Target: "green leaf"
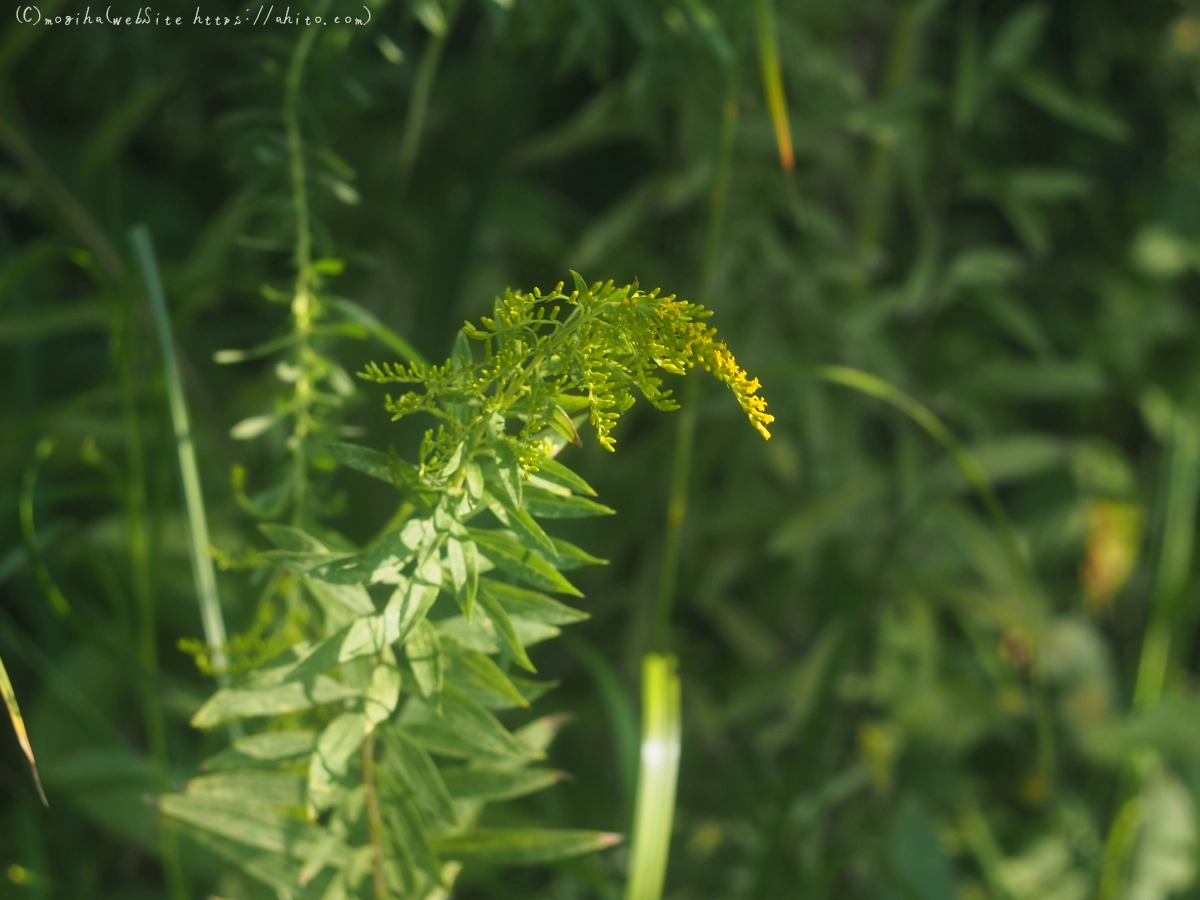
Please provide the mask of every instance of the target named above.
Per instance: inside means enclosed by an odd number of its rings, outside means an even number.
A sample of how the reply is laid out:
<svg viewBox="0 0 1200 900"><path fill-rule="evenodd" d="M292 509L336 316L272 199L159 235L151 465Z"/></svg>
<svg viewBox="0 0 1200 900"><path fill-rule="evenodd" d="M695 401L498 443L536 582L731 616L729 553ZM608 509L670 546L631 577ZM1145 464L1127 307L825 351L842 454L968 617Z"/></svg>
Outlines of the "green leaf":
<svg viewBox="0 0 1200 900"><path fill-rule="evenodd" d="M551 416L549 422L550 426L567 441L577 446L582 446L582 442L574 423L568 413L560 405L555 405L550 410Z"/></svg>
<svg viewBox="0 0 1200 900"><path fill-rule="evenodd" d="M1049 15L1049 7L1041 3L1027 3L1018 8L1006 18L991 46L989 60L991 67L999 71L1009 72L1017 70L1026 63L1041 41Z"/></svg>
<svg viewBox="0 0 1200 900"><path fill-rule="evenodd" d="M349 443L333 443L321 447L327 453L340 463L350 468L390 484L395 484L386 453Z"/></svg>
<svg viewBox="0 0 1200 900"><path fill-rule="evenodd" d="M586 297L590 292L590 291L586 283L580 274L574 270L570 270L576 290L578 293L580 298Z"/></svg>
<svg viewBox="0 0 1200 900"><path fill-rule="evenodd" d="M1050 75L1038 72L1025 72L1014 81L1026 99L1062 121L1117 143L1123 143L1129 139L1129 125L1101 103L1082 100L1074 97Z"/></svg>
<svg viewBox="0 0 1200 900"><path fill-rule="evenodd" d="M375 608L365 588L360 584L337 584L310 577L304 577L304 584L325 612L328 618L332 615L334 619L341 619L344 625L346 616L359 617L369 615L375 612Z"/></svg>
<svg viewBox="0 0 1200 900"><path fill-rule="evenodd" d="M359 553L342 556L311 569L311 575L331 583L355 585L383 583L398 584L403 577L400 573L406 564L411 561L432 533L431 523L423 519L411 519L401 528L388 533L372 546Z"/></svg>
<svg viewBox="0 0 1200 900"><path fill-rule="evenodd" d="M565 625L587 620L591 614L570 607L544 594L514 586L484 576L480 581L480 598L482 604L500 605L512 616L553 625Z"/></svg>
<svg viewBox="0 0 1200 900"><path fill-rule="evenodd" d="M537 466L537 476L547 481L577 492L593 497L597 496L596 492L579 476L564 465L551 458L546 458L538 461Z"/></svg>
<svg viewBox="0 0 1200 900"><path fill-rule="evenodd" d="M889 861L896 880L900 882L903 895L913 894L929 900L952 900L959 895L955 888L952 868L937 833L937 823L922 800L910 796L902 803L894 821L888 847Z"/></svg>
<svg viewBox="0 0 1200 900"><path fill-rule="evenodd" d="M524 768L518 769L477 766L442 768L441 774L450 795L458 799L477 799L491 801L509 800L539 791L558 783L566 777L565 773L551 769Z"/></svg>
<svg viewBox="0 0 1200 900"><path fill-rule="evenodd" d="M288 761L310 754L315 746L316 734L310 731L271 732L235 739L231 747L203 762L204 769L244 768L250 766Z"/></svg>
<svg viewBox="0 0 1200 900"><path fill-rule="evenodd" d="M253 848L213 833L197 829L187 829L188 838L227 862L231 866L274 890L277 896L286 896L299 900L323 900L323 885L311 884L301 885L297 883L294 864L285 855ZM345 847L339 844L336 849L344 853Z"/></svg>
<svg viewBox="0 0 1200 900"><path fill-rule="evenodd" d="M440 592L437 586L414 580L396 588L388 602L383 615L390 622L395 622L388 629L396 635L395 640L405 640L413 628L423 621L436 600Z"/></svg>
<svg viewBox="0 0 1200 900"><path fill-rule="evenodd" d="M305 805L305 781L300 776L281 772L249 770L225 772L197 777L188 782L186 792L189 796L243 801L248 799L271 806L295 807Z"/></svg>
<svg viewBox="0 0 1200 900"><path fill-rule="evenodd" d="M524 488L525 508L534 516L545 518L579 518L614 514L615 510L597 502L581 497L559 495L532 485L528 485Z"/></svg>
<svg viewBox="0 0 1200 900"><path fill-rule="evenodd" d="M411 737L431 752L457 758L470 758L475 757L520 760L541 757L540 753L532 750L504 728L492 713L453 684L444 684L441 696L442 713L414 697L405 708L399 723Z"/></svg>
<svg viewBox="0 0 1200 900"><path fill-rule="evenodd" d="M463 644L481 653L492 654L501 652L503 644L493 619L476 616L470 623L462 615L437 621L436 626L439 631L454 638ZM510 621L516 634L517 640L526 648L546 640L556 637L562 632L557 628L540 622L513 617Z"/></svg>
<svg viewBox="0 0 1200 900"><path fill-rule="evenodd" d="M482 553L499 568L536 588L570 594L574 596L583 595L573 586L537 551L522 544L513 533L499 530L486 530L469 528L468 532Z"/></svg>
<svg viewBox="0 0 1200 900"><path fill-rule="evenodd" d="M361 746L367 730L368 720L362 712L348 712L339 716L330 723L319 737L311 761L308 777L308 798L311 805L318 810L323 810L334 802L340 781L348 774L351 759Z"/></svg>
<svg viewBox="0 0 1200 900"><path fill-rule="evenodd" d="M409 633L405 641L405 651L423 697L437 696L441 691L443 683L443 662L438 632L427 619L422 619Z"/></svg>
<svg viewBox="0 0 1200 900"><path fill-rule="evenodd" d="M1141 795L1141 827L1126 896L1140 900L1166 900L1179 896L1195 883L1200 842L1195 805L1188 788L1174 776L1160 772L1147 781Z"/></svg>
<svg viewBox="0 0 1200 900"><path fill-rule="evenodd" d="M394 845L402 848L402 852L407 856L436 884L442 884L442 866L419 813L408 793L394 792L383 808L383 814L391 828Z"/></svg>
<svg viewBox="0 0 1200 900"><path fill-rule="evenodd" d="M168 794L159 798L159 808L164 815L184 824L224 837L246 846L301 859L321 839L321 831L316 825L282 814L264 805L250 802L245 797L233 800L214 797Z"/></svg>
<svg viewBox="0 0 1200 900"><path fill-rule="evenodd" d="M447 663L446 677L487 705L498 708L486 698L497 698L502 704L499 708L509 706L528 707L529 703L492 659L487 655L469 648L451 637L441 638L440 647Z"/></svg>
<svg viewBox="0 0 1200 900"><path fill-rule="evenodd" d="M369 729L388 719L398 704L402 679L400 672L393 659L378 665L373 669L370 682L363 695L363 709L367 719ZM391 650L385 650L384 656L392 657Z"/></svg>
<svg viewBox="0 0 1200 900"><path fill-rule="evenodd" d="M307 682L337 666L357 658L377 653L396 640L395 622L385 614L364 616L350 622L332 636L314 645L311 650L294 664L290 671L283 673L286 681Z"/></svg>
<svg viewBox="0 0 1200 900"><path fill-rule="evenodd" d="M544 757L546 750L562 728L569 720L569 716L557 714L539 718L516 730L513 734L514 738L531 753L538 758Z"/></svg>
<svg viewBox="0 0 1200 900"><path fill-rule="evenodd" d="M451 536L446 542L446 560L451 576L456 596L464 615L469 619L472 615L478 586L479 572L479 558L476 545L470 540L460 540Z"/></svg>
<svg viewBox="0 0 1200 900"><path fill-rule="evenodd" d="M560 570L567 571L589 565L607 565L608 561L588 553L581 548L567 541L557 538L551 538L558 555L552 560L552 564Z"/></svg>
<svg viewBox="0 0 1200 900"><path fill-rule="evenodd" d="M505 608L496 597L496 593L484 590L479 593L479 601L496 632L518 664L527 671L536 672L517 631ZM481 585L487 582L486 578Z"/></svg>
<svg viewBox="0 0 1200 900"><path fill-rule="evenodd" d="M0 695L3 699L19 743L29 763L36 787L43 804L49 806L43 791L34 756L20 709L17 702L14 690L1 658L0 661Z"/></svg>
<svg viewBox="0 0 1200 900"><path fill-rule="evenodd" d="M320 541L301 529L292 526L270 523L263 523L258 526L260 531L276 546L283 550L301 553L322 554L327 554L331 551Z"/></svg>
<svg viewBox="0 0 1200 900"><path fill-rule="evenodd" d="M192 718L191 723L196 728L209 728L241 718L281 715L358 696L359 691L325 676L318 676L309 684L294 681L263 688L223 688L211 697Z"/></svg>
<svg viewBox="0 0 1200 900"><path fill-rule="evenodd" d="M459 861L503 866L538 865L595 852L613 846L623 840L620 834L591 831L493 828L477 830L466 834L434 837L434 847L439 854Z"/></svg>
<svg viewBox="0 0 1200 900"><path fill-rule="evenodd" d="M391 769L393 774L413 795L418 803L438 819L451 824L457 824L457 816L451 797L439 769L421 745L409 737L401 726L389 725L380 728L378 732L384 743L386 751L380 765Z"/></svg>

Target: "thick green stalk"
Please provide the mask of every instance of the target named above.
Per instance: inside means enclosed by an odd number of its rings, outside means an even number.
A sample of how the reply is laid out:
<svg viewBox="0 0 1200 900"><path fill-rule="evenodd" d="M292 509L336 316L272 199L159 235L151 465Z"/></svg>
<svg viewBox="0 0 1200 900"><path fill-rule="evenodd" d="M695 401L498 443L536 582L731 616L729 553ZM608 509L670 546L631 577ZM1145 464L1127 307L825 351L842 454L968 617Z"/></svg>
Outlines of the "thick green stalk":
<svg viewBox="0 0 1200 900"><path fill-rule="evenodd" d="M137 611L136 651L141 668L150 678L140 681L147 744L158 771L162 787L166 787L167 755L164 714L156 689L158 666L156 616L146 524L147 512L144 457L134 368L137 326L132 302L121 311L118 362L123 426L128 462L124 506L132 591ZM164 828L160 837L164 871L170 896L178 900L187 896L180 861L177 841L173 832Z"/></svg>
<svg viewBox="0 0 1200 900"><path fill-rule="evenodd" d="M675 657L650 653L643 659L642 680L643 734L632 848L625 896L626 900L657 900L661 897L668 859L677 785L681 735L680 684Z"/></svg>
<svg viewBox="0 0 1200 900"><path fill-rule="evenodd" d="M163 360L163 366L181 476L189 529L189 547L194 581L204 633L220 683L224 683L227 666L225 647L227 639L209 547L207 520L189 419L165 297L149 230L145 225L138 225L129 232L134 254L142 273L154 317Z"/></svg>

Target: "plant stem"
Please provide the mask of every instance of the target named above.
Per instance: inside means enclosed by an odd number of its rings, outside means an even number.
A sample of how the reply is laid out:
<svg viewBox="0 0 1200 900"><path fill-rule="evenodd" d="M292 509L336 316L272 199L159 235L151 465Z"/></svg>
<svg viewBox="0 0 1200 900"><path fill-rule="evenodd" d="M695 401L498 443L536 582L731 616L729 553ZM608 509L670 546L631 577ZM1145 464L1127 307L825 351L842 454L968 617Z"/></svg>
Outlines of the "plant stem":
<svg viewBox="0 0 1200 900"><path fill-rule="evenodd" d="M144 280L155 321L160 347L188 519L192 570L203 628L220 684L227 684L226 633L209 546L207 520L187 407L182 385L166 301L149 230L144 224L131 229L130 241Z"/></svg>
<svg viewBox="0 0 1200 900"><path fill-rule="evenodd" d="M384 856L382 846L382 825L374 776L374 732L367 735L362 744L362 760L364 784L366 796L370 843L372 849L373 877L375 900L388 900L389 896L384 875Z"/></svg>

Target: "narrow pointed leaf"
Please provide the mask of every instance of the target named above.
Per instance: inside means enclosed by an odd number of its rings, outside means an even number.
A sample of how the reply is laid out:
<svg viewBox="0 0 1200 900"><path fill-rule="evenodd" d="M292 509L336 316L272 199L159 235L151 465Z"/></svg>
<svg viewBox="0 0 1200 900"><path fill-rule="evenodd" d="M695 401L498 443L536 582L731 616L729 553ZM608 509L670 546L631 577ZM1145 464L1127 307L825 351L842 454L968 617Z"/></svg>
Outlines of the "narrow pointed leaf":
<svg viewBox="0 0 1200 900"><path fill-rule="evenodd" d="M566 777L564 773L550 769L528 768L515 769L480 766L467 766L441 769L441 775L451 796L460 799L480 799L490 801L509 800L542 790L560 782Z"/></svg>
<svg viewBox="0 0 1200 900"><path fill-rule="evenodd" d="M12 685L1 658L0 660L0 695L3 699L19 743L29 763L36 787L40 798L45 806L49 805L42 788L34 756L25 725Z"/></svg>
<svg viewBox="0 0 1200 900"><path fill-rule="evenodd" d="M613 846L623 840L621 835L611 833L588 831L496 828L477 830L466 834L441 836L434 839L434 847L442 855L456 860L495 865L538 865L595 852Z"/></svg>

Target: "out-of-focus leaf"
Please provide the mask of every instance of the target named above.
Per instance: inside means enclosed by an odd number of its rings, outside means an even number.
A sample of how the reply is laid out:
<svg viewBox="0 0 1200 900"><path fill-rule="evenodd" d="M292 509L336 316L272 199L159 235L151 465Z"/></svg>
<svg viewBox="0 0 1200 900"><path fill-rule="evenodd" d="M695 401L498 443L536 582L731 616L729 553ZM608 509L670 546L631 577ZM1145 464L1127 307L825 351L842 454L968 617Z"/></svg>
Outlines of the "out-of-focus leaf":
<svg viewBox="0 0 1200 900"><path fill-rule="evenodd" d="M19 743L29 763L36 787L44 805L48 805L41 783L31 745L29 741L24 721L10 680L1 658L0 660L0 695L3 699Z"/></svg>
<svg viewBox="0 0 1200 900"><path fill-rule="evenodd" d="M410 736L429 751L457 758L475 756L519 760L539 757L541 753L535 753L505 729L491 713L453 684L444 684L441 694L441 714L428 704L416 700L410 701L400 719L400 724Z"/></svg>
<svg viewBox="0 0 1200 900"><path fill-rule="evenodd" d="M539 552L524 545L511 534L496 530L472 529L467 531L484 556L504 571L536 588L579 596L583 595L563 577Z"/></svg>
<svg viewBox="0 0 1200 900"><path fill-rule="evenodd" d="M269 771L231 771L194 778L187 785L187 796L228 800L232 802L251 800L273 806L285 806L292 807L303 806L305 802L305 783L302 777L281 772Z"/></svg>
<svg viewBox="0 0 1200 900"><path fill-rule="evenodd" d="M564 773L550 769L524 768L519 769L478 766L450 767L440 771L451 797L460 798L469 798L493 801L512 799L545 789L563 780Z"/></svg>
<svg viewBox="0 0 1200 900"><path fill-rule="evenodd" d="M328 725L319 737L312 757L308 775L308 802L319 811L325 809L334 801L339 781L347 775L352 757L360 749L366 733L368 720L364 713L350 712L339 716Z"/></svg>
<svg viewBox="0 0 1200 900"><path fill-rule="evenodd" d="M988 57L989 63L994 69L1005 72L1015 71L1024 66L1041 41L1050 12L1049 7L1042 3L1026 3L1008 15L992 43Z"/></svg>
<svg viewBox="0 0 1200 900"><path fill-rule="evenodd" d="M316 735L310 731L284 731L266 733L235 739L230 748L206 760L203 768L215 769L243 768L249 766L276 763L301 757L311 753L315 745Z"/></svg>
<svg viewBox="0 0 1200 900"><path fill-rule="evenodd" d="M446 663L446 675L457 685L491 707L497 699L503 704L527 707L528 702L490 656L472 649L451 638L443 638L440 642L443 657Z"/></svg>
<svg viewBox="0 0 1200 900"><path fill-rule="evenodd" d="M378 730L388 751L383 764L396 768L394 774L413 794L420 805L442 821L453 824L457 823L457 816L447 786L443 780L445 770L439 770L428 754L421 746L406 735L403 729L394 725L389 725Z"/></svg>
<svg viewBox="0 0 1200 900"><path fill-rule="evenodd" d="M1021 92L1028 100L1056 118L1114 142L1122 143L1129 139L1129 126L1104 105L1075 98L1052 77L1044 73L1029 71L1017 76L1015 83Z"/></svg>
<svg viewBox="0 0 1200 900"><path fill-rule="evenodd" d="M544 594L517 587L489 578L483 578L480 582L481 596L486 593L490 599L501 605L512 616L553 625L565 625L583 621L589 618L589 614L565 605Z"/></svg>
<svg viewBox="0 0 1200 900"><path fill-rule="evenodd" d="M406 655L416 677L421 693L425 697L434 697L441 693L443 682L443 656L437 631L429 621L423 619L409 633L405 641Z"/></svg>
<svg viewBox="0 0 1200 900"><path fill-rule="evenodd" d="M1125 895L1130 900L1167 900L1190 888L1197 878L1197 860L1200 856L1200 838L1194 801L1186 786L1173 776L1162 773L1148 781L1141 795L1141 827L1134 856L1129 886Z"/></svg>
<svg viewBox="0 0 1200 900"><path fill-rule="evenodd" d="M224 688L215 693L192 718L192 725L198 728L210 728L237 719L290 713L358 696L358 690L322 675L317 677L309 684L294 681L263 688Z"/></svg>
<svg viewBox="0 0 1200 900"><path fill-rule="evenodd" d="M924 802L914 797L909 797L901 805L893 822L888 851L894 877L903 885L903 893L918 896L926 900L953 900L957 896L951 866L939 839L935 821Z"/></svg>
<svg viewBox="0 0 1200 900"><path fill-rule="evenodd" d="M448 835L434 839L434 847L441 855L458 860L502 866L537 865L595 852L613 846L623 840L620 834L586 831L523 829L477 829L462 835Z"/></svg>
<svg viewBox="0 0 1200 900"><path fill-rule="evenodd" d="M532 515L542 518L578 518L602 515L610 515L616 513L613 509L582 497L559 495L528 485L524 488L525 506Z"/></svg>

